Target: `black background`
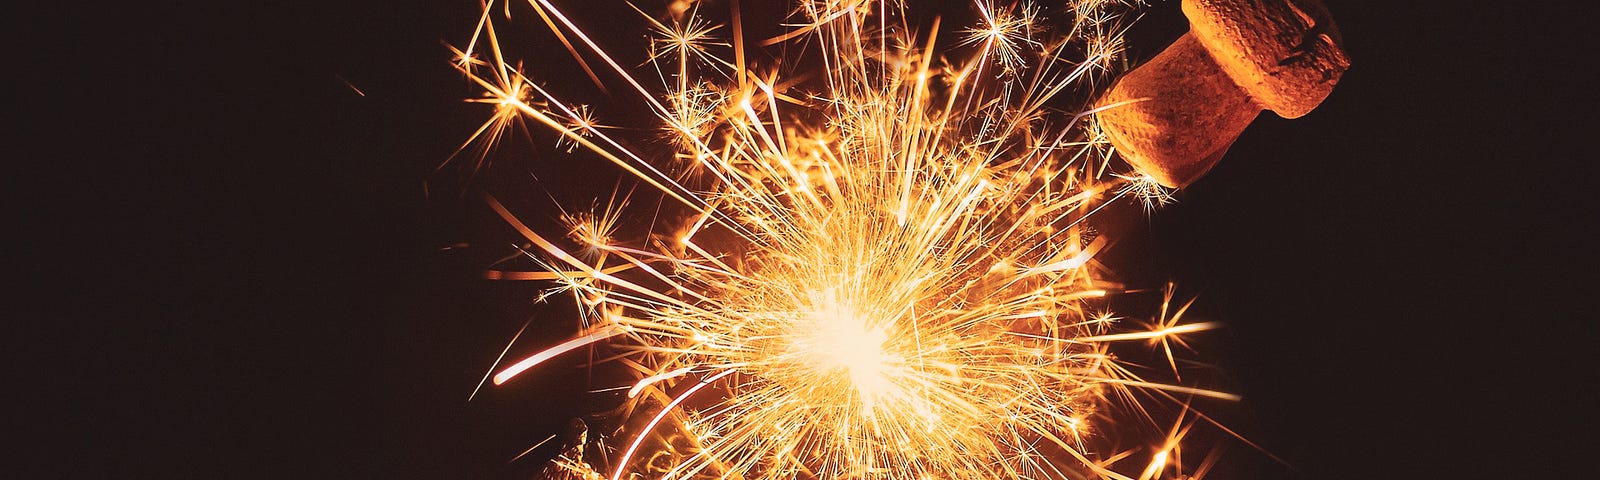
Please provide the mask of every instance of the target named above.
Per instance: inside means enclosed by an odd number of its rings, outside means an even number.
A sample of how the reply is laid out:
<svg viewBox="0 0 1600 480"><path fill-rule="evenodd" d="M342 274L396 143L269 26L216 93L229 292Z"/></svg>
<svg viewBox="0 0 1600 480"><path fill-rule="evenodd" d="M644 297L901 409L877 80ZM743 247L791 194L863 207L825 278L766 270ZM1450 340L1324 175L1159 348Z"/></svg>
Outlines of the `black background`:
<svg viewBox="0 0 1600 480"><path fill-rule="evenodd" d="M525 476L529 466L505 461L584 408L584 374L575 369L464 401L493 356L531 315L531 337L548 344L571 330L558 308L529 305L535 286L475 280L486 262L507 252L512 238L472 192L533 183L529 171L565 205L615 186L616 173L604 167L564 166L545 142L543 158L499 167L499 186L422 191L434 168L481 120L485 110L459 101L474 93L451 68L443 42L464 43L478 10L475 1L156 3L110 6L79 3L15 15L13 54L12 166L9 319L8 443L23 477L244 478L435 478ZM1584 9L1561 4L1329 2L1355 64L1326 103L1306 117L1288 122L1266 114L1247 130L1217 169L1156 215L1128 249L1199 300L1200 315L1228 323L1198 356L1216 362L1246 399L1234 413L1243 431L1294 466L1289 469L1241 448L1228 459L1239 478L1540 478L1593 471L1596 347L1592 292L1592 153L1574 147L1597 127ZM1135 38L1133 54L1147 57L1182 30L1175 2L1157 2ZM608 2L568 7L575 15L623 43L636 40L636 15ZM530 69L563 73L550 84L582 91L587 84L560 50L545 50ZM514 206L537 217L550 214L541 192Z"/></svg>

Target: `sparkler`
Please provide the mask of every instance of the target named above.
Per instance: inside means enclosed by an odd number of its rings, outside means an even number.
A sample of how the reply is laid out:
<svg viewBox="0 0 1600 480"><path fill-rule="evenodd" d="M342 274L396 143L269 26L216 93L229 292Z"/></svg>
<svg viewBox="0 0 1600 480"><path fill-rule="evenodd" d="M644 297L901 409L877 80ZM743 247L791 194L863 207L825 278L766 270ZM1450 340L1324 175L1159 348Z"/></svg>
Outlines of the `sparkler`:
<svg viewBox="0 0 1600 480"><path fill-rule="evenodd" d="M980 20L953 40L939 39L940 28L909 25L904 5L890 1L800 1L789 33L752 45L744 38L735 1L731 31L704 19L685 3L663 20L639 12L653 28L650 58L662 88L652 91L549 0L528 0L528 5L577 59L594 82L611 76L659 117L678 163L650 161L664 154L632 150L597 126L593 110L564 101L505 58L495 32L500 6L487 4L471 42L457 52L459 70L482 89L496 112L462 149L495 141L515 122L529 121L557 133L566 147L592 152L657 190L693 214L664 233L631 242L613 235L624 204L562 217L571 227L564 240L537 232L492 198L489 205L530 243L525 253L544 268L535 272L494 272L498 278L548 281L580 302L585 329L573 339L497 370L492 382L501 385L566 352L603 342L623 353L614 359L637 372L612 460L600 470L563 455L561 469L583 478L863 478L883 479L1104 478L1148 480L1181 469L1179 441L1191 426L1182 421L1147 449L1101 452L1092 447L1095 433L1141 417L1140 399L1235 398L1225 392L1146 380L1110 350L1119 342L1158 344L1176 372L1172 346L1214 323L1181 323L1184 307L1165 313L1146 329L1127 329L1096 300L1118 292L1094 259L1110 240L1093 233L1088 221L1106 206L1131 196L1153 205L1168 201L1167 192L1146 176L1116 171L1088 111L1065 115L1046 107L1053 99L1095 88L1119 54L1118 4L1105 0L1067 1L1064 24L1052 35L1041 10L1027 3L975 2ZM751 60L748 52L775 45L806 52L813 76L789 79Z"/></svg>

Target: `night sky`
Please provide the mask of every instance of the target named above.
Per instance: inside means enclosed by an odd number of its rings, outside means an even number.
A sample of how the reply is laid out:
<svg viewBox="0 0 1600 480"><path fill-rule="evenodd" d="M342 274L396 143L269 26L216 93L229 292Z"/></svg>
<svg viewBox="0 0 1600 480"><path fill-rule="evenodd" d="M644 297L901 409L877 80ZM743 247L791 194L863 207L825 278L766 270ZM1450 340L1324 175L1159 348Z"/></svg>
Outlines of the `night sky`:
<svg viewBox="0 0 1600 480"><path fill-rule="evenodd" d="M76 4L25 16L13 59L20 105L8 123L24 148L13 159L11 279L9 364L22 375L10 382L9 435L20 478L526 478L538 463L506 460L615 396L587 394L592 378L574 364L465 400L510 335L532 318L518 353L555 343L575 328L567 302L533 305L539 285L479 280L479 273L517 240L479 198L493 192L537 225L554 217L553 205L580 206L617 188L621 173L595 159L564 155L541 137L513 142L476 181L453 169L434 170L486 116L485 107L459 101L476 93L451 67L445 43L464 44L479 13L476 1L158 3L112 7ZM1331 2L1353 64L1324 105L1297 121L1263 113L1210 174L1127 234L1110 257L1146 285L1178 281L1180 297L1198 296L1194 317L1228 325L1201 337L1195 358L1214 363L1243 403L1218 407L1233 426L1291 464L1290 468L1236 444L1218 478L1575 478L1593 474L1594 427L1600 403L1594 301L1592 151L1569 148L1596 130L1595 78L1581 27L1562 25L1589 14L1570 6L1506 7L1496 2ZM598 93L534 18L525 18L508 38L546 84L621 119L644 110ZM619 1L559 2L586 28L630 56L642 49L641 21ZM1148 58L1184 30L1176 1L1155 1L1130 38L1133 57ZM948 22L971 14L963 2L937 7Z"/></svg>

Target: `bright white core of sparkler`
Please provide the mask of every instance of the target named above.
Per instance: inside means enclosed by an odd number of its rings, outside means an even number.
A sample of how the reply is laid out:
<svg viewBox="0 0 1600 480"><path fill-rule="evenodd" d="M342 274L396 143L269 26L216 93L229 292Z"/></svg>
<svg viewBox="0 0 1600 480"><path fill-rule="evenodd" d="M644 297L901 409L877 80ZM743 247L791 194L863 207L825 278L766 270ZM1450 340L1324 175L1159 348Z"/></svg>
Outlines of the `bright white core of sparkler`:
<svg viewBox="0 0 1600 480"><path fill-rule="evenodd" d="M896 364L902 364L903 360L885 351L885 345L889 338L888 325L877 324L855 307L840 300L834 292L828 292L818 296L814 311L806 313L800 327L811 331L796 337L793 347L818 373L826 375L844 373L862 402L863 414L870 415L872 408L888 397L896 397L899 389L891 377Z"/></svg>

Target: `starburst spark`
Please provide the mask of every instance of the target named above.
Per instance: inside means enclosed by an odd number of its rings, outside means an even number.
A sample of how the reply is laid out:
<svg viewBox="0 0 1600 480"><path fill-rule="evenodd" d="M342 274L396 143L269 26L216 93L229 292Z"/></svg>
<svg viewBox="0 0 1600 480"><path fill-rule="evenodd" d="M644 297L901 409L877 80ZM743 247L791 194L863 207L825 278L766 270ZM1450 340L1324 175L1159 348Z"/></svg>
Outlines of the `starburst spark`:
<svg viewBox="0 0 1600 480"><path fill-rule="evenodd" d="M508 110L559 135L565 145L603 157L682 206L691 219L643 242L629 243L613 235L621 202L601 213L562 216L571 226L566 246L528 227L492 198L490 205L531 244L522 251L544 270L499 278L553 281L581 304L586 329L572 339L499 370L492 379L500 385L565 352L606 341L637 374L610 478L868 478L885 480L1047 478L1147 478L1171 469L1179 429L1146 449L1149 461L1132 467L1118 463L1135 452L1098 452L1090 447L1092 435L1121 421L1107 407L1122 398L1235 398L1209 389L1144 380L1110 350L1116 343L1161 344L1170 360L1174 337L1216 326L1163 319L1148 330L1118 330L1112 315L1091 305L1117 289L1102 279L1094 257L1108 242L1087 225L1093 215L1132 192L1144 196L1137 178L1109 174L1102 145L1086 134L1088 114L1059 115L1046 106L1054 97L1094 83L1119 42L1068 35L1048 39L1038 7L978 0L980 20L954 48L941 52L937 26L915 29L898 1L801 1L793 16L803 22L761 44L809 52L813 76L790 80L749 61L737 10L727 39L692 8L675 8L671 21L644 16L655 34L649 57L662 89L652 92L549 0L528 2L577 59L596 59L649 106L678 150L662 156L630 149L595 124L592 110L562 101L505 60L488 19L459 59L475 59L473 48L488 49L493 61L463 60L456 65L499 109L488 125L505 124ZM1070 32L1114 32L1106 1L1076 1ZM647 157L679 159L665 167Z"/></svg>

